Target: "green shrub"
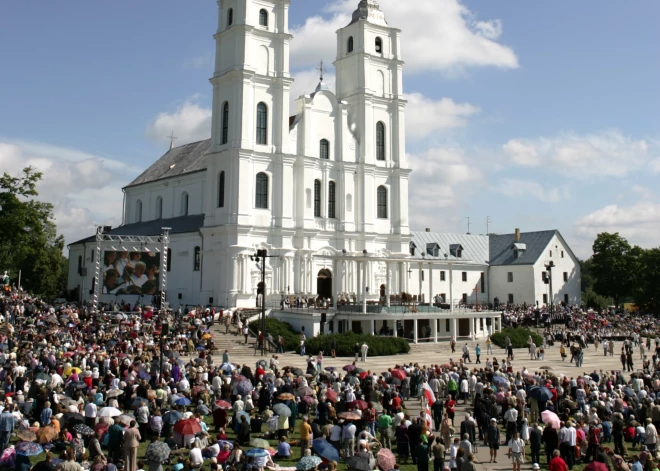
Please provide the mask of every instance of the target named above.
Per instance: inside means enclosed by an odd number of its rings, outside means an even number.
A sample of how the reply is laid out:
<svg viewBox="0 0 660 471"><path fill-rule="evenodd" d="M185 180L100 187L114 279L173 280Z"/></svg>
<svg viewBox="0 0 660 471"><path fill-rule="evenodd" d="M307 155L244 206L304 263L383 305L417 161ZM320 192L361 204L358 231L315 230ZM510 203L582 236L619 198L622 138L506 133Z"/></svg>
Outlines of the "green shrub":
<svg viewBox="0 0 660 471"><path fill-rule="evenodd" d="M410 346L408 341L402 338L382 337L360 334L350 332L342 334L320 335L306 341L306 353L316 354L321 350L327 355L330 353L333 340L337 342L337 348L336 352L337 356L349 357L354 355L353 349L356 343L362 344L365 341L369 347L368 356L383 356L407 353L410 351Z"/></svg>
<svg viewBox="0 0 660 471"><path fill-rule="evenodd" d="M294 328L288 323L272 318L266 318L266 333L271 334L275 343L277 343L278 335L282 336L285 340L285 351L297 351L299 347L299 339L300 334L294 330ZM256 333L261 330L261 319L250 322L250 328Z"/></svg>
<svg viewBox="0 0 660 471"><path fill-rule="evenodd" d="M544 343L542 337L536 333L528 329L519 327L514 329L515 328L508 327L499 332L492 335L491 339L494 344L502 348L505 348L507 335L510 338L513 348L526 348L528 338L531 334L532 339L536 346L540 346Z"/></svg>

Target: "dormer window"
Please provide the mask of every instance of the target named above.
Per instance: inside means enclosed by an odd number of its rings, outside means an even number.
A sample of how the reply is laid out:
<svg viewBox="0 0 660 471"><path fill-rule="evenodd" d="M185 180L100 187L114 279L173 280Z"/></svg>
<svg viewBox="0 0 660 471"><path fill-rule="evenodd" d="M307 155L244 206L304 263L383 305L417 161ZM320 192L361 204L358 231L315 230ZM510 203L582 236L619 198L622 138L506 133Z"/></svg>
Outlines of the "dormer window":
<svg viewBox="0 0 660 471"><path fill-rule="evenodd" d="M451 244L450 247L450 253L452 257L461 258L462 258L462 254L463 248L460 244Z"/></svg>
<svg viewBox="0 0 660 471"><path fill-rule="evenodd" d="M430 256L437 257L439 256L439 245L436 243L430 243L428 244L426 249L427 249L426 253Z"/></svg>
<svg viewBox="0 0 660 471"><path fill-rule="evenodd" d="M526 250L526 244L518 242L515 242L512 247L514 259L518 259Z"/></svg>
<svg viewBox="0 0 660 471"><path fill-rule="evenodd" d="M416 249L416 245L412 242L410 242L409 247L409 251L411 256L414 256L415 254Z"/></svg>
<svg viewBox="0 0 660 471"><path fill-rule="evenodd" d="M383 50L382 39L379 37L377 37L375 41L375 47L376 53L381 54Z"/></svg>

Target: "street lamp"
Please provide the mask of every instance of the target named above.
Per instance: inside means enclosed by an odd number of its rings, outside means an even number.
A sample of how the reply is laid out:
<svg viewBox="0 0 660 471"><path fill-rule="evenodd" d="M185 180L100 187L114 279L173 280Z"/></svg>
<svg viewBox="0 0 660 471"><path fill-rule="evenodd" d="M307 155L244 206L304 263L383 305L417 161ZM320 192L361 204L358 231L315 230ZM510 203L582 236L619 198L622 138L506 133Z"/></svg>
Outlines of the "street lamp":
<svg viewBox="0 0 660 471"><path fill-rule="evenodd" d="M258 249L255 255L250 256L250 260L257 262L258 266L261 271L262 301L261 299L261 330L264 340L261 345L261 355L264 356L265 352L266 331L265 320L265 302L266 288L265 279L266 267L265 263L267 258L279 258L279 255L268 255L266 249ZM261 264L259 265L260 260Z"/></svg>
<svg viewBox="0 0 660 471"><path fill-rule="evenodd" d="M549 285L550 318L552 323L553 313L553 309L554 305L552 285L552 268L555 266L553 261L549 261L549 262L545 264L546 272L543 280L545 284Z"/></svg>

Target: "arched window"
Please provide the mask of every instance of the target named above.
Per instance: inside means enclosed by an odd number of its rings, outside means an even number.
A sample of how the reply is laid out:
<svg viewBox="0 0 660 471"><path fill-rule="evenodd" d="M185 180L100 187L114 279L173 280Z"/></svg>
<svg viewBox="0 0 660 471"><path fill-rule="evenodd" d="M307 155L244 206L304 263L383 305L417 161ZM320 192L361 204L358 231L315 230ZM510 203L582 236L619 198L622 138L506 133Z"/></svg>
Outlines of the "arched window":
<svg viewBox="0 0 660 471"><path fill-rule="evenodd" d="M138 200L136 203L136 222L141 222L142 220L142 204L141 200Z"/></svg>
<svg viewBox="0 0 660 471"><path fill-rule="evenodd" d="M156 202L155 215L156 219L162 219L163 215L163 201L162 197L158 196L156 200Z"/></svg>
<svg viewBox="0 0 660 471"><path fill-rule="evenodd" d="M268 13L265 9L261 9L259 13L259 25L262 26L267 27L268 25Z"/></svg>
<svg viewBox="0 0 660 471"><path fill-rule="evenodd" d="M268 189L269 179L267 174L261 172L256 175L256 181L255 204L256 208L261 209L268 209Z"/></svg>
<svg viewBox="0 0 660 471"><path fill-rule="evenodd" d="M320 142L320 158L328 160L329 158L329 147L330 145L328 140L324 139L323 138Z"/></svg>
<svg viewBox="0 0 660 471"><path fill-rule="evenodd" d="M233 23L233 10L231 7L228 11L228 13L227 26L231 26Z"/></svg>
<svg viewBox="0 0 660 471"><path fill-rule="evenodd" d="M348 38L348 42L347 51L349 53L353 52L354 48L354 40L352 36Z"/></svg>
<svg viewBox="0 0 660 471"><path fill-rule="evenodd" d="M80 276L82 275L83 263L83 257L81 254L78 258L78 275Z"/></svg>
<svg viewBox="0 0 660 471"><path fill-rule="evenodd" d="M267 107L265 103L262 102L257 105L257 121L256 136L257 144L262 145L267 145L267 131L268 115L268 111Z"/></svg>
<svg viewBox="0 0 660 471"><path fill-rule="evenodd" d="M376 53L382 53L383 49L382 40L380 37L377 37L375 41L375 47Z"/></svg>
<svg viewBox="0 0 660 471"><path fill-rule="evenodd" d="M218 208L223 208L224 206L225 192L225 172L223 171L219 173L218 184Z"/></svg>
<svg viewBox="0 0 660 471"><path fill-rule="evenodd" d="M376 132L376 150L377 154L376 157L378 161L385 161L385 126L383 122L378 122Z"/></svg>
<svg viewBox="0 0 660 471"><path fill-rule="evenodd" d="M222 117L222 137L221 144L228 144L229 118L229 105L226 101L223 106Z"/></svg>
<svg viewBox="0 0 660 471"><path fill-rule="evenodd" d="M336 199L335 182L330 180L328 190L328 217L333 219L336 218L336 202L335 204Z"/></svg>
<svg viewBox="0 0 660 471"><path fill-rule="evenodd" d="M169 271L170 273L171 269L172 251L169 247L167 250L167 254L166 269L168 273Z"/></svg>
<svg viewBox="0 0 660 471"><path fill-rule="evenodd" d="M320 180L315 180L314 183L314 217L321 217L321 184Z"/></svg>
<svg viewBox="0 0 660 471"><path fill-rule="evenodd" d="M187 192L183 192L181 196L181 208L180 215L183 216L188 216L189 212L189 196Z"/></svg>
<svg viewBox="0 0 660 471"><path fill-rule="evenodd" d="M388 219L387 194L387 189L383 186L379 186L377 189L377 218L382 219Z"/></svg>
<svg viewBox="0 0 660 471"><path fill-rule="evenodd" d="M201 263L201 250L199 246L194 247L194 263L193 270L196 271L200 271Z"/></svg>

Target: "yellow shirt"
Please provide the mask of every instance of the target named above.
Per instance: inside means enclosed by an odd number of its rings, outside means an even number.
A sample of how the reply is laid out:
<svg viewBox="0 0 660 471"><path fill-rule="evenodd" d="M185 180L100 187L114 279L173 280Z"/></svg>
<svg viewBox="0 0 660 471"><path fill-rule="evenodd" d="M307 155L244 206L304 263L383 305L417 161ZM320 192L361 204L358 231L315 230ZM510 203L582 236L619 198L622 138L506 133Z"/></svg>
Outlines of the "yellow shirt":
<svg viewBox="0 0 660 471"><path fill-rule="evenodd" d="M312 435L312 430L311 426L307 423L303 421L301 424L300 429L300 439L303 440L310 440Z"/></svg>

